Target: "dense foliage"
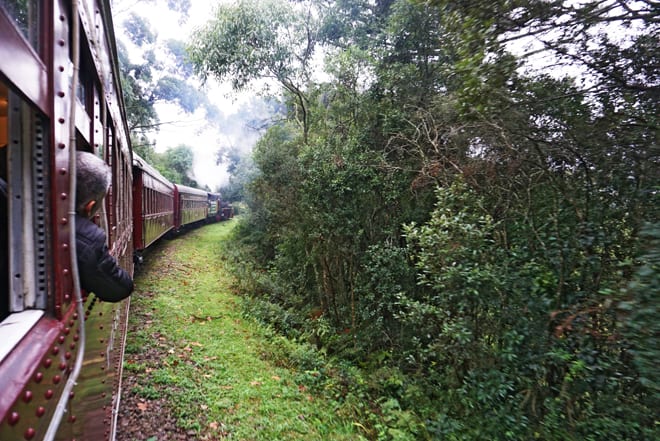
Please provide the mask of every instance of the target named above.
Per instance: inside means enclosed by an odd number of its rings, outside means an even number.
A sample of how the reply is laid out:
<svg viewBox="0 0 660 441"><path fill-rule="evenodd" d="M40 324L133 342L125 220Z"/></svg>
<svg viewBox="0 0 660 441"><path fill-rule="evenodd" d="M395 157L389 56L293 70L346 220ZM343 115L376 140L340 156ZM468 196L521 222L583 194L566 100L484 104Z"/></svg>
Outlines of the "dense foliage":
<svg viewBox="0 0 660 441"><path fill-rule="evenodd" d="M289 122L273 126L257 145L253 159L258 172L249 185L250 214L244 220L241 239L242 261L240 279L254 309L281 331L310 341L327 353L355 363L371 374L365 385L374 423L364 431L373 439L522 440L657 440L660 381L655 365L658 357L658 185L659 11L653 1L468 1L355 0L279 2L276 31L266 32L260 2L244 0L220 9L214 21L196 36L190 51L200 71L243 85L265 71L279 80L291 105ZM327 81L310 81L307 73L310 49L325 47ZM284 52L281 41L297 41Z"/></svg>

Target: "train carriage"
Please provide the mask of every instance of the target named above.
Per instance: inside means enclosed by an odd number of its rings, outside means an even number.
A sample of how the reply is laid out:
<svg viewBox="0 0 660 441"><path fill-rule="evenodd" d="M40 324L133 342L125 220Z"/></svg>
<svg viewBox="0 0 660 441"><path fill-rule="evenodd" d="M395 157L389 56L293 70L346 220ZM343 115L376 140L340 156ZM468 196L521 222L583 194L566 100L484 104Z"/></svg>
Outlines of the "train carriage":
<svg viewBox="0 0 660 441"><path fill-rule="evenodd" d="M206 191L178 184L175 184L175 212L174 227L177 232L184 227L206 219L208 212L208 195Z"/></svg>
<svg viewBox="0 0 660 441"><path fill-rule="evenodd" d="M228 202L223 201L221 202L220 211L220 220L226 220L230 219L234 217L234 209L232 205Z"/></svg>
<svg viewBox="0 0 660 441"><path fill-rule="evenodd" d="M133 200L134 234L134 248L136 252L142 251L158 239L174 228L174 213L175 209L174 196L175 186L134 152L133 163Z"/></svg>
<svg viewBox="0 0 660 441"><path fill-rule="evenodd" d="M208 192L208 208L207 219L209 222L213 222L221 220L221 194Z"/></svg>
<svg viewBox="0 0 660 441"><path fill-rule="evenodd" d="M106 229L109 246L124 268L132 272L132 208L130 204L132 174L131 153L121 95L109 0L41 0L21 1L1 0L0 5L0 176L1 180L0 243L0 388L0 440L61 439L95 440L113 439L116 421L128 301L115 304L105 303L76 289L77 268L71 251L75 246L73 209L71 201L75 201L75 150L86 150L104 158L113 170L112 187L98 221Z"/></svg>

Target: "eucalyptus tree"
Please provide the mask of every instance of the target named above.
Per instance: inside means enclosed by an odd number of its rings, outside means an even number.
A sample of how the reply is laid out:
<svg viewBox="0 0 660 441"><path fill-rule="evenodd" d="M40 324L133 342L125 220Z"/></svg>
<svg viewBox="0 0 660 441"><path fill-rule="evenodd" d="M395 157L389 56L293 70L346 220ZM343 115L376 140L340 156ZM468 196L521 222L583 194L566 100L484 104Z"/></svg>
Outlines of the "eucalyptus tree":
<svg viewBox="0 0 660 441"><path fill-rule="evenodd" d="M192 66L185 51L185 44L181 41L171 39L166 41L159 40L158 35L148 19L135 13L131 13L121 22L124 30L123 36L129 41L119 43L119 55L129 124L129 128L136 139L136 145L144 147L141 153L150 156L148 136L152 131L157 131L161 123L155 109L155 104L162 102L174 103L187 113L191 113L201 107L205 108L208 121L217 121L220 112L197 85L190 81L194 77ZM179 13L182 21L187 18L190 5L190 0L167 0L167 7ZM131 45L132 56L130 58L127 45ZM146 3L156 3L156 0L142 0Z"/></svg>
<svg viewBox="0 0 660 441"><path fill-rule="evenodd" d="M262 90L266 91L273 80L293 96L294 105L293 116L300 123L305 141L309 131L309 104L307 89L314 66L312 62L317 41L318 26L314 12L308 2L291 2L275 0L262 1L252 0L241 0L231 5L219 5L213 18L193 35L189 47L190 57L202 79L214 77L221 81L229 80L234 90L243 90L260 80Z"/></svg>
<svg viewBox="0 0 660 441"><path fill-rule="evenodd" d="M156 67L156 60L153 50L148 50L144 52L143 62L131 62L127 46L120 41L118 45L118 54L121 72L123 90L129 128L133 136L146 136L148 128L158 124L158 117L154 107L154 101L150 98L149 85L153 81L152 67ZM149 46L154 44L156 36L148 24L135 14L131 14L129 18L125 20L124 25L126 29L126 34L130 41L139 46L145 45Z"/></svg>
<svg viewBox="0 0 660 441"><path fill-rule="evenodd" d="M191 147L181 143L179 146L168 148L163 154L159 155L160 159L156 164L165 177L176 183L189 186L196 187L197 183L194 178L193 173L193 163L194 155Z"/></svg>

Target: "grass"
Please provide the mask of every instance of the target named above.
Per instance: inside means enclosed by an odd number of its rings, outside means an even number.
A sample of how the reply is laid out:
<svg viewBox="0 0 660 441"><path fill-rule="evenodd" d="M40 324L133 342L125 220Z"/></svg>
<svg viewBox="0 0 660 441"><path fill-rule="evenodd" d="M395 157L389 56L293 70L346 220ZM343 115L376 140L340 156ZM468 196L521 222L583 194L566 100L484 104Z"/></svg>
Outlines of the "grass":
<svg viewBox="0 0 660 441"><path fill-rule="evenodd" d="M342 414L336 401L312 392L299 381L304 372L277 363L272 351L281 351L281 343L275 349L273 333L242 313L240 299L231 293L232 282L224 264L223 244L234 225L233 221L205 226L173 240L161 242L147 258L147 263L136 279L137 289L131 300L131 328L138 329L128 335L125 365L125 375L137 376L139 385L133 390L146 400L165 396L182 429L196 431L200 439L264 440L359 440L358 425ZM154 351L161 355L146 363L132 363L131 354ZM287 341L287 347L295 344Z"/></svg>

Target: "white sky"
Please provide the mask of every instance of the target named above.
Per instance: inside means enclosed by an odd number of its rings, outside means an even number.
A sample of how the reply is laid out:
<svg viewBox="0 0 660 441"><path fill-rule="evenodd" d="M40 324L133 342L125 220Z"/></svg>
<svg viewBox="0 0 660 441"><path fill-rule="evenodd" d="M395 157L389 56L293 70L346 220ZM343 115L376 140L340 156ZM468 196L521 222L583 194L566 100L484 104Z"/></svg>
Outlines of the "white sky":
<svg viewBox="0 0 660 441"><path fill-rule="evenodd" d="M164 103L157 103L155 107L161 123L159 131L149 134L150 139L156 143L155 147L158 152L183 144L190 146L194 154L193 169L194 177L200 186L208 185L212 190L227 182L228 175L224 167L216 165L216 152L221 145L235 145L242 142L237 136L235 127L223 129L209 126L204 117L204 111L200 108L192 115L186 114L175 105ZM190 18L184 23L180 23L181 15L168 9L165 0L158 0L156 4L132 0L114 1L113 12L117 38L123 42L130 50L131 45L127 38L122 38L122 23L133 12L150 21L149 26L156 33L159 41L174 39L186 42L192 30L202 25L211 18L216 4L230 2L226 0L191 0ZM210 101L214 104L227 116L236 112L239 108L251 96L235 96L229 97L230 87L226 85L219 85L210 80L204 90ZM141 55L131 53L130 57L138 57Z"/></svg>

